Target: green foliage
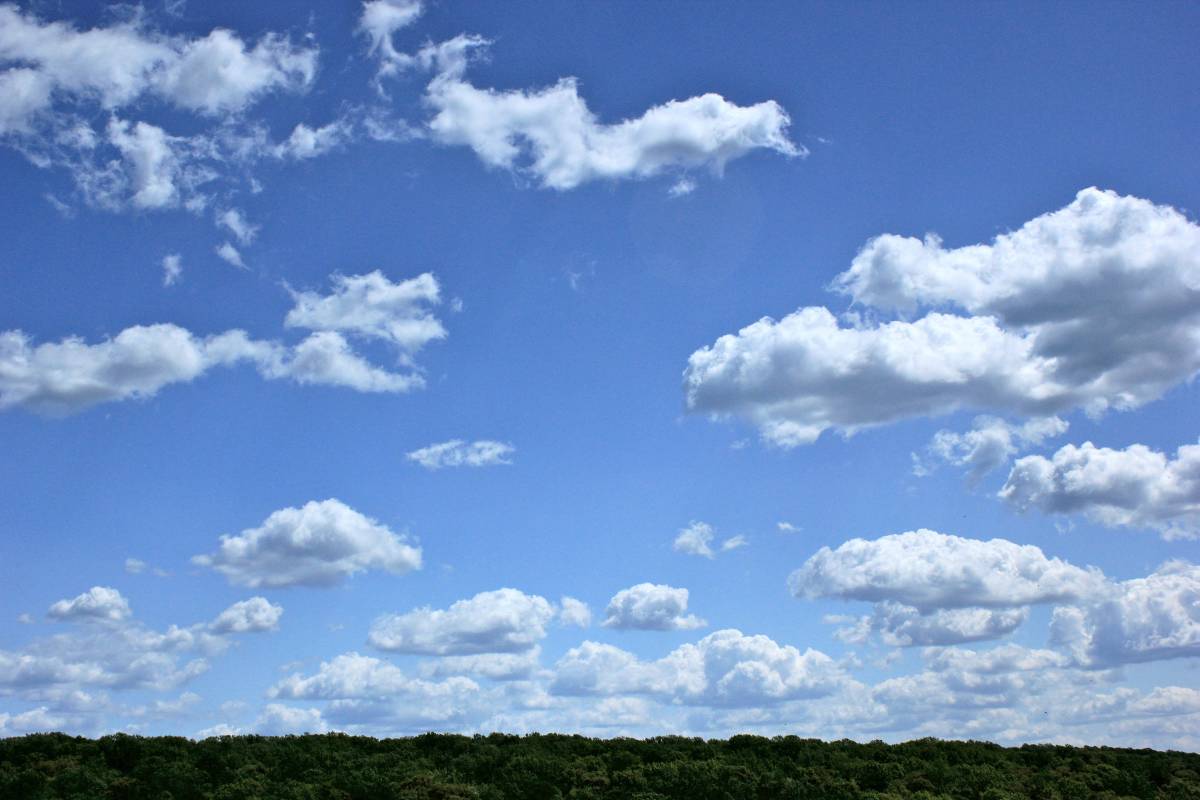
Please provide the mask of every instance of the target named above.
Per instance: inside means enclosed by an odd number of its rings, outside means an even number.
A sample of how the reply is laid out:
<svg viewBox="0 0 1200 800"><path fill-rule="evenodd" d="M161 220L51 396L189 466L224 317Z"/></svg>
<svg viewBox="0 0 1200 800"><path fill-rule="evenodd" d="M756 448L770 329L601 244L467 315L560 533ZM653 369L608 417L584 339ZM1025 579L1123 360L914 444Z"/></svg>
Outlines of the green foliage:
<svg viewBox="0 0 1200 800"><path fill-rule="evenodd" d="M493 736L422 735L414 738L382 740L341 734L277 737L219 737L196 742L176 737L109 736L95 741L52 733L0 740L0 798L18 800L502 800L902 800L1016 800L1020 798L1122 800L1200 800L1200 754L1141 750L1040 746L1005 748L981 742L948 742L926 739L898 745L741 736L724 741L678 737L600 740L561 735Z"/></svg>

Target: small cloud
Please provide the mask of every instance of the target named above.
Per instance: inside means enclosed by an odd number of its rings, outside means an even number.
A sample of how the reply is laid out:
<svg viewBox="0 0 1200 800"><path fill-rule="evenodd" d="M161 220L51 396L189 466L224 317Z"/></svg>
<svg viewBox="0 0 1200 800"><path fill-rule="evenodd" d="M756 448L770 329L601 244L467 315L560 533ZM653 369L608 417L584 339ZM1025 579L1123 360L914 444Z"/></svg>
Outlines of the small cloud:
<svg viewBox="0 0 1200 800"><path fill-rule="evenodd" d="M668 191L668 195L673 198L683 196L692 193L697 187L695 181L687 177L681 177Z"/></svg>
<svg viewBox="0 0 1200 800"><path fill-rule="evenodd" d="M777 523L777 529L782 533L797 533L802 532L803 528L786 521L781 521Z"/></svg>
<svg viewBox="0 0 1200 800"><path fill-rule="evenodd" d="M714 535L713 528L705 522L694 521L688 526L680 530L673 543L673 549L677 552L709 558L715 557L710 545Z"/></svg>
<svg viewBox="0 0 1200 800"><path fill-rule="evenodd" d="M446 467L456 467L460 466L477 467L512 464L511 457L516 450L511 444L488 440L481 440L470 443L458 439L432 445L407 453L405 457L429 470L436 470Z"/></svg>
<svg viewBox="0 0 1200 800"><path fill-rule="evenodd" d="M17 617L17 621L22 624L28 625L33 624L36 622L35 618L31 615L27 613L22 613Z"/></svg>
<svg viewBox="0 0 1200 800"><path fill-rule="evenodd" d="M177 253L165 255L161 263L163 271L163 285L168 287L177 283L181 276L182 270L181 255Z"/></svg>
<svg viewBox="0 0 1200 800"><path fill-rule="evenodd" d="M218 226L229 231L237 240L243 246L251 244L258 234L259 226L249 223L238 209L228 209L217 214L216 221Z"/></svg>
<svg viewBox="0 0 1200 800"><path fill-rule="evenodd" d="M749 541L747 537L743 535L737 535L723 541L720 548L722 552L729 551L743 547L749 544Z"/></svg>
<svg viewBox="0 0 1200 800"><path fill-rule="evenodd" d="M238 268L243 269L247 268L243 261L239 252L230 242L224 242L215 249L215 253L222 259L228 263Z"/></svg>
<svg viewBox="0 0 1200 800"><path fill-rule="evenodd" d="M127 558L125 561L124 568L127 573L132 574L139 574L145 571L147 567L146 562L135 558Z"/></svg>

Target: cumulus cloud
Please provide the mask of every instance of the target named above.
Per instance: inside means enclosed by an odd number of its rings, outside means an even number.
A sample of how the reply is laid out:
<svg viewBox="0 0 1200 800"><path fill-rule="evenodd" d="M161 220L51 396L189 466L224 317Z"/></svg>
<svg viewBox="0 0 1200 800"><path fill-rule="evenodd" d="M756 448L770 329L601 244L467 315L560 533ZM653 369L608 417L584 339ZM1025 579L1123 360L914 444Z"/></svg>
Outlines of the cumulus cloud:
<svg viewBox="0 0 1200 800"><path fill-rule="evenodd" d="M770 100L743 107L712 93L651 107L640 116L615 123L601 123L580 95L577 80L568 77L542 89L502 91L478 88L464 78L471 54L491 43L478 36L465 36L425 47L414 56L395 55L387 61L393 69L419 67L436 71L426 90L425 103L434 112L426 127L433 139L444 144L469 146L486 166L529 174L547 189L570 190L590 181L646 178L663 173L705 168L719 173L727 163L759 148L790 156L804 156L808 152L788 139L789 117L780 105Z"/></svg>
<svg viewBox="0 0 1200 800"><path fill-rule="evenodd" d="M208 115L239 112L268 92L279 90L299 91L308 88L316 74L317 48L294 43L278 34L268 33L251 46L229 30L217 29L200 38L170 37L148 29L139 16L104 27L81 31L63 21L46 22L11 5L0 6L0 64L7 67L0 75L0 133L29 129L37 116L50 110L55 99L68 103L93 103L106 110L116 110L150 94L180 108Z"/></svg>
<svg viewBox="0 0 1200 800"><path fill-rule="evenodd" d="M404 614L385 615L374 622L370 630L369 641L373 646L386 651L432 655L467 655L485 653L511 653L528 651L546 636L546 628L557 613L553 604L544 598L508 588L482 592L471 598L457 601L447 609L419 608Z"/></svg>
<svg viewBox="0 0 1200 800"><path fill-rule="evenodd" d="M323 718L319 709L297 707L276 703L271 703L266 705L254 723L253 729L256 733L273 736L292 735L311 733L326 733L331 729ZM209 735L221 735L225 732L221 730Z"/></svg>
<svg viewBox="0 0 1200 800"><path fill-rule="evenodd" d="M441 726L469 717L480 717L485 713L483 692L478 684L469 678L455 675L439 681L410 677L394 665L376 658L351 652L322 663L316 673L306 677L297 673L279 682L268 692L272 698L329 701L324 714L333 723L348 727L365 723L384 724L393 729L437 724Z"/></svg>
<svg viewBox="0 0 1200 800"><path fill-rule="evenodd" d="M428 470L437 470L442 468L463 466L476 467L512 464L511 457L516 450L511 444L489 440L480 440L469 443L463 440L456 439L422 448L406 454L407 459L417 463Z"/></svg>
<svg viewBox="0 0 1200 800"><path fill-rule="evenodd" d="M588 605L582 601L572 597L564 596L560 600L558 617L561 624L585 628L591 624L592 613Z"/></svg>
<svg viewBox="0 0 1200 800"><path fill-rule="evenodd" d="M680 530L673 543L673 549L677 552L709 558L713 558L714 554L711 545L714 535L713 527L703 522L694 521L686 527Z"/></svg>
<svg viewBox="0 0 1200 800"><path fill-rule="evenodd" d="M555 665L551 692L563 695L595 695L648 694L688 705L742 707L769 706L785 701L831 694L846 678L832 658L812 648L802 653L792 646L781 645L762 635L750 636L731 629L714 632L693 644L685 644L659 660L647 662L617 647L588 641L568 651Z"/></svg>
<svg viewBox="0 0 1200 800"><path fill-rule="evenodd" d="M486 653L471 655L447 656L422 662L419 667L422 676L428 678L439 678L451 676L467 676L499 681L529 680L539 669L540 647L536 646L524 653Z"/></svg>
<svg viewBox="0 0 1200 800"><path fill-rule="evenodd" d="M233 604L216 617L209 627L213 633L243 633L275 630L283 613L283 607L272 603L259 595Z"/></svg>
<svg viewBox="0 0 1200 800"><path fill-rule="evenodd" d="M1090 441L1080 446L1068 444L1048 458L1035 455L1016 460L999 496L1009 505L1022 512L1035 508L1047 514L1083 514L1105 526L1158 529L1166 538L1194 538L1200 534L1200 444L1178 447L1174 459L1138 443L1120 450L1094 446Z"/></svg>
<svg viewBox="0 0 1200 800"><path fill-rule="evenodd" d="M270 151L276 158L301 160L313 158L323 155L337 148L351 139L354 127L351 121L343 118L319 127L313 128L302 123L296 125L289 136Z"/></svg>
<svg viewBox="0 0 1200 800"><path fill-rule="evenodd" d="M969 482L976 484L988 473L1004 465L1019 451L1040 445L1045 440L1065 433L1069 426L1067 422L1057 417L1035 418L1017 426L996 417L981 416L975 419L972 429L964 433L941 430L937 432L927 448L929 458L966 468ZM920 475L925 474L931 467L914 455L915 472Z"/></svg>
<svg viewBox="0 0 1200 800"><path fill-rule="evenodd" d="M0 411L18 407L49 415L72 414L100 403L151 397L167 385L190 382L214 367L251 363L265 379L288 379L301 384L340 386L366 392L402 393L425 386L424 378L417 372L393 372L374 366L355 353L344 337L335 329L340 324L336 318L314 319L303 315L291 324L318 330L291 348L275 341L252 340L240 329L202 338L170 323L128 327L113 338L91 345L77 338L35 345L22 330L0 331ZM421 344L404 331L403 320L392 320L401 330L394 335L401 340L402 361L412 367L411 354ZM347 329L356 332L353 321L343 323Z"/></svg>
<svg viewBox="0 0 1200 800"><path fill-rule="evenodd" d="M96 586L70 600L65 599L57 601L49 608L48 615L52 618L62 620L93 620L118 622L129 617L132 612L127 600L117 590L110 587Z"/></svg>
<svg viewBox="0 0 1200 800"><path fill-rule="evenodd" d="M935 236L922 240L886 235L870 240L832 286L863 310L839 319L825 307L804 307L778 321L766 317L691 354L684 377L687 406L693 412L742 416L757 424L766 440L785 447L810 443L830 427L848 434L867 427L972 407L1021 416L1045 416L1078 407L1096 415L1108 409L1132 409L1151 401L1200 371L1200 228L1174 208L1090 187L1063 209L1040 216L989 243L947 250ZM906 318L880 321L888 313L902 313Z"/></svg>
<svg viewBox="0 0 1200 800"><path fill-rule="evenodd" d="M877 635L885 645L896 647L923 646L942 646L995 639L1006 636L1027 620L1029 613L1028 608L965 608L943 609L924 613L913 607L891 602L882 602L875 605L873 613L857 619L854 625L837 630L834 635L842 641L858 644L866 642L873 635Z"/></svg>
<svg viewBox="0 0 1200 800"><path fill-rule="evenodd" d="M180 254L176 253L164 256L161 263L163 271L163 285L168 287L177 283L180 279L182 275L182 258Z"/></svg>
<svg viewBox="0 0 1200 800"><path fill-rule="evenodd" d="M642 583L619 591L612 597L606 609L606 617L602 624L606 627L622 629L655 630L682 630L703 627L708 623L694 615L686 614L689 595L688 589L649 583Z"/></svg>
<svg viewBox="0 0 1200 800"><path fill-rule="evenodd" d="M310 291L292 292L294 305L285 318L285 326L325 332L342 332L368 339L382 340L393 344L403 359L409 358L428 343L446 337L446 330L429 308L440 303L440 287L435 277L429 272L414 278L393 283L380 270L365 274L349 276L339 274L332 276L333 291L324 295Z"/></svg>
<svg viewBox="0 0 1200 800"><path fill-rule="evenodd" d="M1165 659L1200 656L1200 567L1183 561L1173 561L1165 564L1149 576L1116 583L1104 594L1088 603L1055 608L1050 631L1052 642L1072 656L1076 663L1089 668L1100 668Z"/></svg>
<svg viewBox="0 0 1200 800"><path fill-rule="evenodd" d="M380 570L399 575L421 567L421 550L377 521L362 514L335 498L322 501L310 501L300 508L290 507L273 512L260 527L248 529L237 535L222 535L216 553L194 556L193 563L220 571L233 584L250 587L333 586L355 574L368 570Z"/></svg>
<svg viewBox="0 0 1200 800"><path fill-rule="evenodd" d="M833 549L824 546L789 577L789 586L796 597L828 597L879 603L899 603L927 614L941 609L986 608L1011 608L1025 605L1076 600L1094 595L1105 582L1099 570L1079 568L1058 558L1047 558L1037 546L1019 545L1003 539L981 540L970 539L924 530L888 535L875 540L851 539Z"/></svg>

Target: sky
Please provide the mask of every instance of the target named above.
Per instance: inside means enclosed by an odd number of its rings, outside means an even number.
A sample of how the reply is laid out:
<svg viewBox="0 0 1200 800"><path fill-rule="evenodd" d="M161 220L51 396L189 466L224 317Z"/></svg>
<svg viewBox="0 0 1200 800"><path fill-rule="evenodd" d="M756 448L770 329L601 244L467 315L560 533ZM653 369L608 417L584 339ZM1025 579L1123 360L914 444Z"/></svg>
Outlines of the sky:
<svg viewBox="0 0 1200 800"><path fill-rule="evenodd" d="M49 0L0 6L0 737L48 730L206 736L240 733L570 732L598 736L775 734L896 741L922 737L1200 749L1200 466L1194 378L1200 370L1200 8L1193 4L716 3L186 2L113 5Z"/></svg>

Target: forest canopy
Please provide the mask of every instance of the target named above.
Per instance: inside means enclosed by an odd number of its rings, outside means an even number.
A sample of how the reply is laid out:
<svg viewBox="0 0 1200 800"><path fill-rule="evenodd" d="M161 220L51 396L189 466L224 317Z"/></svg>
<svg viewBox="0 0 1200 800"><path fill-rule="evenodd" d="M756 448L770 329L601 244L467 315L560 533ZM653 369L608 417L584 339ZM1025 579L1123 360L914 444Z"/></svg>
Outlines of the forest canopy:
<svg viewBox="0 0 1200 800"><path fill-rule="evenodd" d="M311 800L526 799L745 800L749 798L901 798L994 800L1095 798L1200 799L1200 754L1111 748L1035 745L1007 748L988 743L923 739L896 745L779 737L736 736L727 740L674 737L602 740L570 735L429 735L383 740L337 734L276 737L222 736L195 741L179 737L146 737L118 734L94 740L57 734L34 734L0 740L0 797L23 800L105 798L169 800Z"/></svg>

